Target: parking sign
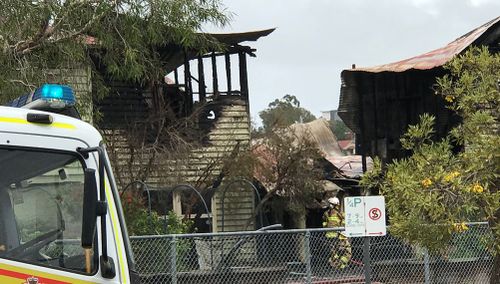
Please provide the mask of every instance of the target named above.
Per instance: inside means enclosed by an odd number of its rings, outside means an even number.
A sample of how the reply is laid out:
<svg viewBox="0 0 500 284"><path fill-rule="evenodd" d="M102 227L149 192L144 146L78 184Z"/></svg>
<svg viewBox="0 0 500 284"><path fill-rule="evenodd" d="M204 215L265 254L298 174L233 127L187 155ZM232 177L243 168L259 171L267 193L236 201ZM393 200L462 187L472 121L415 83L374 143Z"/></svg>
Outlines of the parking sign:
<svg viewBox="0 0 500 284"><path fill-rule="evenodd" d="M345 210L345 232L346 236L351 237L378 236L382 236L386 234L385 201L383 196L366 196L362 197L348 197L344 198Z"/></svg>

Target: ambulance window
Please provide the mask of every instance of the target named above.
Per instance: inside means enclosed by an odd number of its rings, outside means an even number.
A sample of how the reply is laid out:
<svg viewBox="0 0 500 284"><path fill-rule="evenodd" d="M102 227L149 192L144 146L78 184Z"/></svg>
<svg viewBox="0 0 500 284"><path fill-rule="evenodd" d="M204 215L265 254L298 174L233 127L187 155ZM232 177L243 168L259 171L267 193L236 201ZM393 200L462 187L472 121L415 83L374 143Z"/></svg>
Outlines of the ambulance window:
<svg viewBox="0 0 500 284"><path fill-rule="evenodd" d="M15 149L0 149L0 200L5 197L1 204L0 216L3 235L0 240L0 257L85 273L89 269L85 265L85 255L80 240L81 236L84 170L80 160L75 156L67 153L43 152ZM90 271L96 270L90 267ZM95 265L93 260L91 266Z"/></svg>

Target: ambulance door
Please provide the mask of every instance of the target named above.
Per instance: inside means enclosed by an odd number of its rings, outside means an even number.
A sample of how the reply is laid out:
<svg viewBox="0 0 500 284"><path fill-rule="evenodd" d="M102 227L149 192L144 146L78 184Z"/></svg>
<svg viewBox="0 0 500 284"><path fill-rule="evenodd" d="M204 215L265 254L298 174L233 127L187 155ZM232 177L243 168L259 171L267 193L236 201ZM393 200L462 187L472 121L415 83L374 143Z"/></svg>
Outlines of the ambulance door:
<svg viewBox="0 0 500 284"><path fill-rule="evenodd" d="M8 137L9 145L0 143L0 283L4 284L17 283L43 284L56 283L124 283L123 275L118 274L110 279L103 278L100 272L99 257L101 253L102 242L97 241L101 231L99 221L91 251L90 263L87 259L81 244L83 205L84 171L87 167L96 169L96 161L92 158L86 160L75 150L79 147L86 147L81 141L59 138L13 134ZM116 250L111 236L109 240L104 240L108 245L109 258L116 259ZM35 145L58 147L56 149L42 148ZM109 235L113 236L112 225L108 225ZM103 217L110 224L109 214ZM114 263L115 271L119 271L118 264Z"/></svg>

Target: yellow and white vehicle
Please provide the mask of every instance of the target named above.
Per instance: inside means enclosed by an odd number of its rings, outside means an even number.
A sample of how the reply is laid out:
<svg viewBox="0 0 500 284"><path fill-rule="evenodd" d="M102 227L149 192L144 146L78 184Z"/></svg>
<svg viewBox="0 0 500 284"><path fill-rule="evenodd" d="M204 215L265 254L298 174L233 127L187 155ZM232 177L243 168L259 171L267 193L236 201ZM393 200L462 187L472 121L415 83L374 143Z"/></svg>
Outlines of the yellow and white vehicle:
<svg viewBox="0 0 500 284"><path fill-rule="evenodd" d="M117 283L139 283L133 271L133 257L129 242L118 193L101 135L93 126L78 119L58 113L74 104L75 100L71 89L66 86L46 84L33 93L10 102L11 107L0 107L0 284Z"/></svg>

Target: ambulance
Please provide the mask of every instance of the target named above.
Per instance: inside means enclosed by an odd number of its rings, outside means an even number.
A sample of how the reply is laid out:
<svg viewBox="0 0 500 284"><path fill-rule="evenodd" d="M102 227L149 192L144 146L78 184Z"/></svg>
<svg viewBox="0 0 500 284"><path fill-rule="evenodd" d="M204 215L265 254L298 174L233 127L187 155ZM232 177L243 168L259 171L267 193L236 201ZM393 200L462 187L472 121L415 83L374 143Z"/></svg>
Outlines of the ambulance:
<svg viewBox="0 0 500 284"><path fill-rule="evenodd" d="M65 85L45 84L34 92L11 101L7 106L0 106L0 284L126 283L140 283L134 270L134 262L115 180L101 135L93 126L79 119L74 107L76 99L71 88Z"/></svg>

